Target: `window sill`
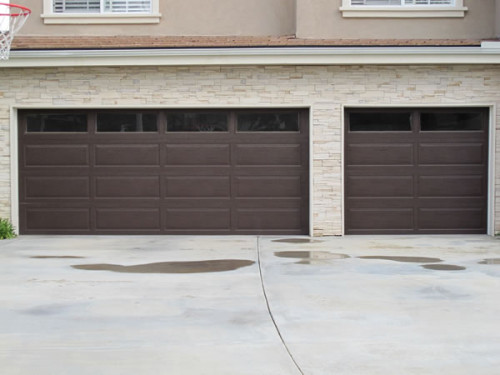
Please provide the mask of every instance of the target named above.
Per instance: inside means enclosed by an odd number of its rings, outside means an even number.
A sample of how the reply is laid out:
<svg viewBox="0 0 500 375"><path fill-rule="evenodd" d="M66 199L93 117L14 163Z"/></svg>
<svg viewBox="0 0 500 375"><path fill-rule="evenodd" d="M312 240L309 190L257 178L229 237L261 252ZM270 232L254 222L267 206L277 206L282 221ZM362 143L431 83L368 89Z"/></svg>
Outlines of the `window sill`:
<svg viewBox="0 0 500 375"><path fill-rule="evenodd" d="M463 18L467 9L466 7L454 7L450 9L450 7L405 7L403 10L402 7L373 7L363 6L362 8L358 7L341 7L342 16L346 18Z"/></svg>
<svg viewBox="0 0 500 375"><path fill-rule="evenodd" d="M152 14L86 14L77 13L73 14L42 14L41 16L45 24L118 24L156 24L160 22L161 15L160 13Z"/></svg>

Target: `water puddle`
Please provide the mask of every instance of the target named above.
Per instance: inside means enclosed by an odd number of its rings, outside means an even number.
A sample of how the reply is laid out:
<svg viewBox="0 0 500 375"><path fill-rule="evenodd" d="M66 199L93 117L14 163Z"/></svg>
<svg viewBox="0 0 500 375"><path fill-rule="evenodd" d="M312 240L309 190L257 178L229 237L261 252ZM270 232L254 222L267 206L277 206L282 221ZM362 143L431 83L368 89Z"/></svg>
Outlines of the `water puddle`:
<svg viewBox="0 0 500 375"><path fill-rule="evenodd" d="M368 259L387 260L399 262L418 263L435 263L444 261L438 258L424 257L402 256L380 256L376 255L378 256L361 256L358 258L364 259Z"/></svg>
<svg viewBox="0 0 500 375"><path fill-rule="evenodd" d="M444 264L427 264L425 265L421 265L421 267L432 270L447 271L457 271L464 270L467 268L466 267L454 265Z"/></svg>
<svg viewBox="0 0 500 375"><path fill-rule="evenodd" d="M478 264L486 264L491 265L496 264L500 264L500 258L488 258L490 259L485 259L482 261L478 262Z"/></svg>
<svg viewBox="0 0 500 375"><path fill-rule="evenodd" d="M305 259L328 260L342 259L349 258L349 255L336 253L332 253L324 251L282 251L280 252L275 252L274 255L278 257L284 258Z"/></svg>
<svg viewBox="0 0 500 375"><path fill-rule="evenodd" d="M193 261L163 262L126 266L111 264L94 264L72 265L73 268L82 270L107 271L125 273L152 273L175 274L206 273L232 271L240 268L249 266L254 264L255 262L250 260L228 259L221 260Z"/></svg>
<svg viewBox="0 0 500 375"><path fill-rule="evenodd" d="M85 257L79 256L45 256L39 255L41 256L30 256L30 258L35 259L80 259Z"/></svg>
<svg viewBox="0 0 500 375"><path fill-rule="evenodd" d="M323 241L316 240L312 239L298 238L292 238L288 239L284 239L272 240L272 242L284 243L295 244L316 243L322 243Z"/></svg>

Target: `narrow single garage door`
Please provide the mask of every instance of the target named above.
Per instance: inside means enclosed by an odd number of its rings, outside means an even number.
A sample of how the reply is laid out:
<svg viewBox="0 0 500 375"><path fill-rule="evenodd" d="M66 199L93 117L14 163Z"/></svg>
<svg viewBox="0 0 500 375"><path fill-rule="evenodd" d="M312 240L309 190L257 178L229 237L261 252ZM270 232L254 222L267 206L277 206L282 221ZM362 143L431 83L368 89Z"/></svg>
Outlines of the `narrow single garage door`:
<svg viewBox="0 0 500 375"><path fill-rule="evenodd" d="M381 234L424 233L431 234L486 233L487 213L488 110L473 108L449 109L413 109L381 110L355 109L346 111L345 154L345 230L347 234Z"/></svg>
<svg viewBox="0 0 500 375"><path fill-rule="evenodd" d="M308 115L306 110L212 110L168 111L160 110L90 111L21 111L19 125L19 165L20 233L31 234L308 234Z"/></svg>

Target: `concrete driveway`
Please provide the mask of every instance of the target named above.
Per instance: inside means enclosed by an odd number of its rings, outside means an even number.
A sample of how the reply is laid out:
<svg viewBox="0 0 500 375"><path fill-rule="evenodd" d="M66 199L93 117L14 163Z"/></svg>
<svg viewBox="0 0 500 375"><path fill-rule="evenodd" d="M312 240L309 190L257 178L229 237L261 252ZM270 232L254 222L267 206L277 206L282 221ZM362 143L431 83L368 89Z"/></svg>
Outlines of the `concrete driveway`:
<svg viewBox="0 0 500 375"><path fill-rule="evenodd" d="M216 374L273 374L370 374L499 374L500 367L500 240L485 236L352 236L341 238L258 237L106 236L90 237L26 236L0 243L0 373L5 374L70 375L89 374Z"/></svg>

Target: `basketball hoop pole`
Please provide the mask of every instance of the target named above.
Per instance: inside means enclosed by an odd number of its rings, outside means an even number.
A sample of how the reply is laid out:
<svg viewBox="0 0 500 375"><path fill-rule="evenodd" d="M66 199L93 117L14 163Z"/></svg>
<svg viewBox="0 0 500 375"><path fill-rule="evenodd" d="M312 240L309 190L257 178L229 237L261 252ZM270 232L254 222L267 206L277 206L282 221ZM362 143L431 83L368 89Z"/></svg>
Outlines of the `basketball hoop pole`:
<svg viewBox="0 0 500 375"><path fill-rule="evenodd" d="M20 5L5 3L0 3L0 60L7 60L9 56L11 44L14 37L24 24L31 12L29 8Z"/></svg>

